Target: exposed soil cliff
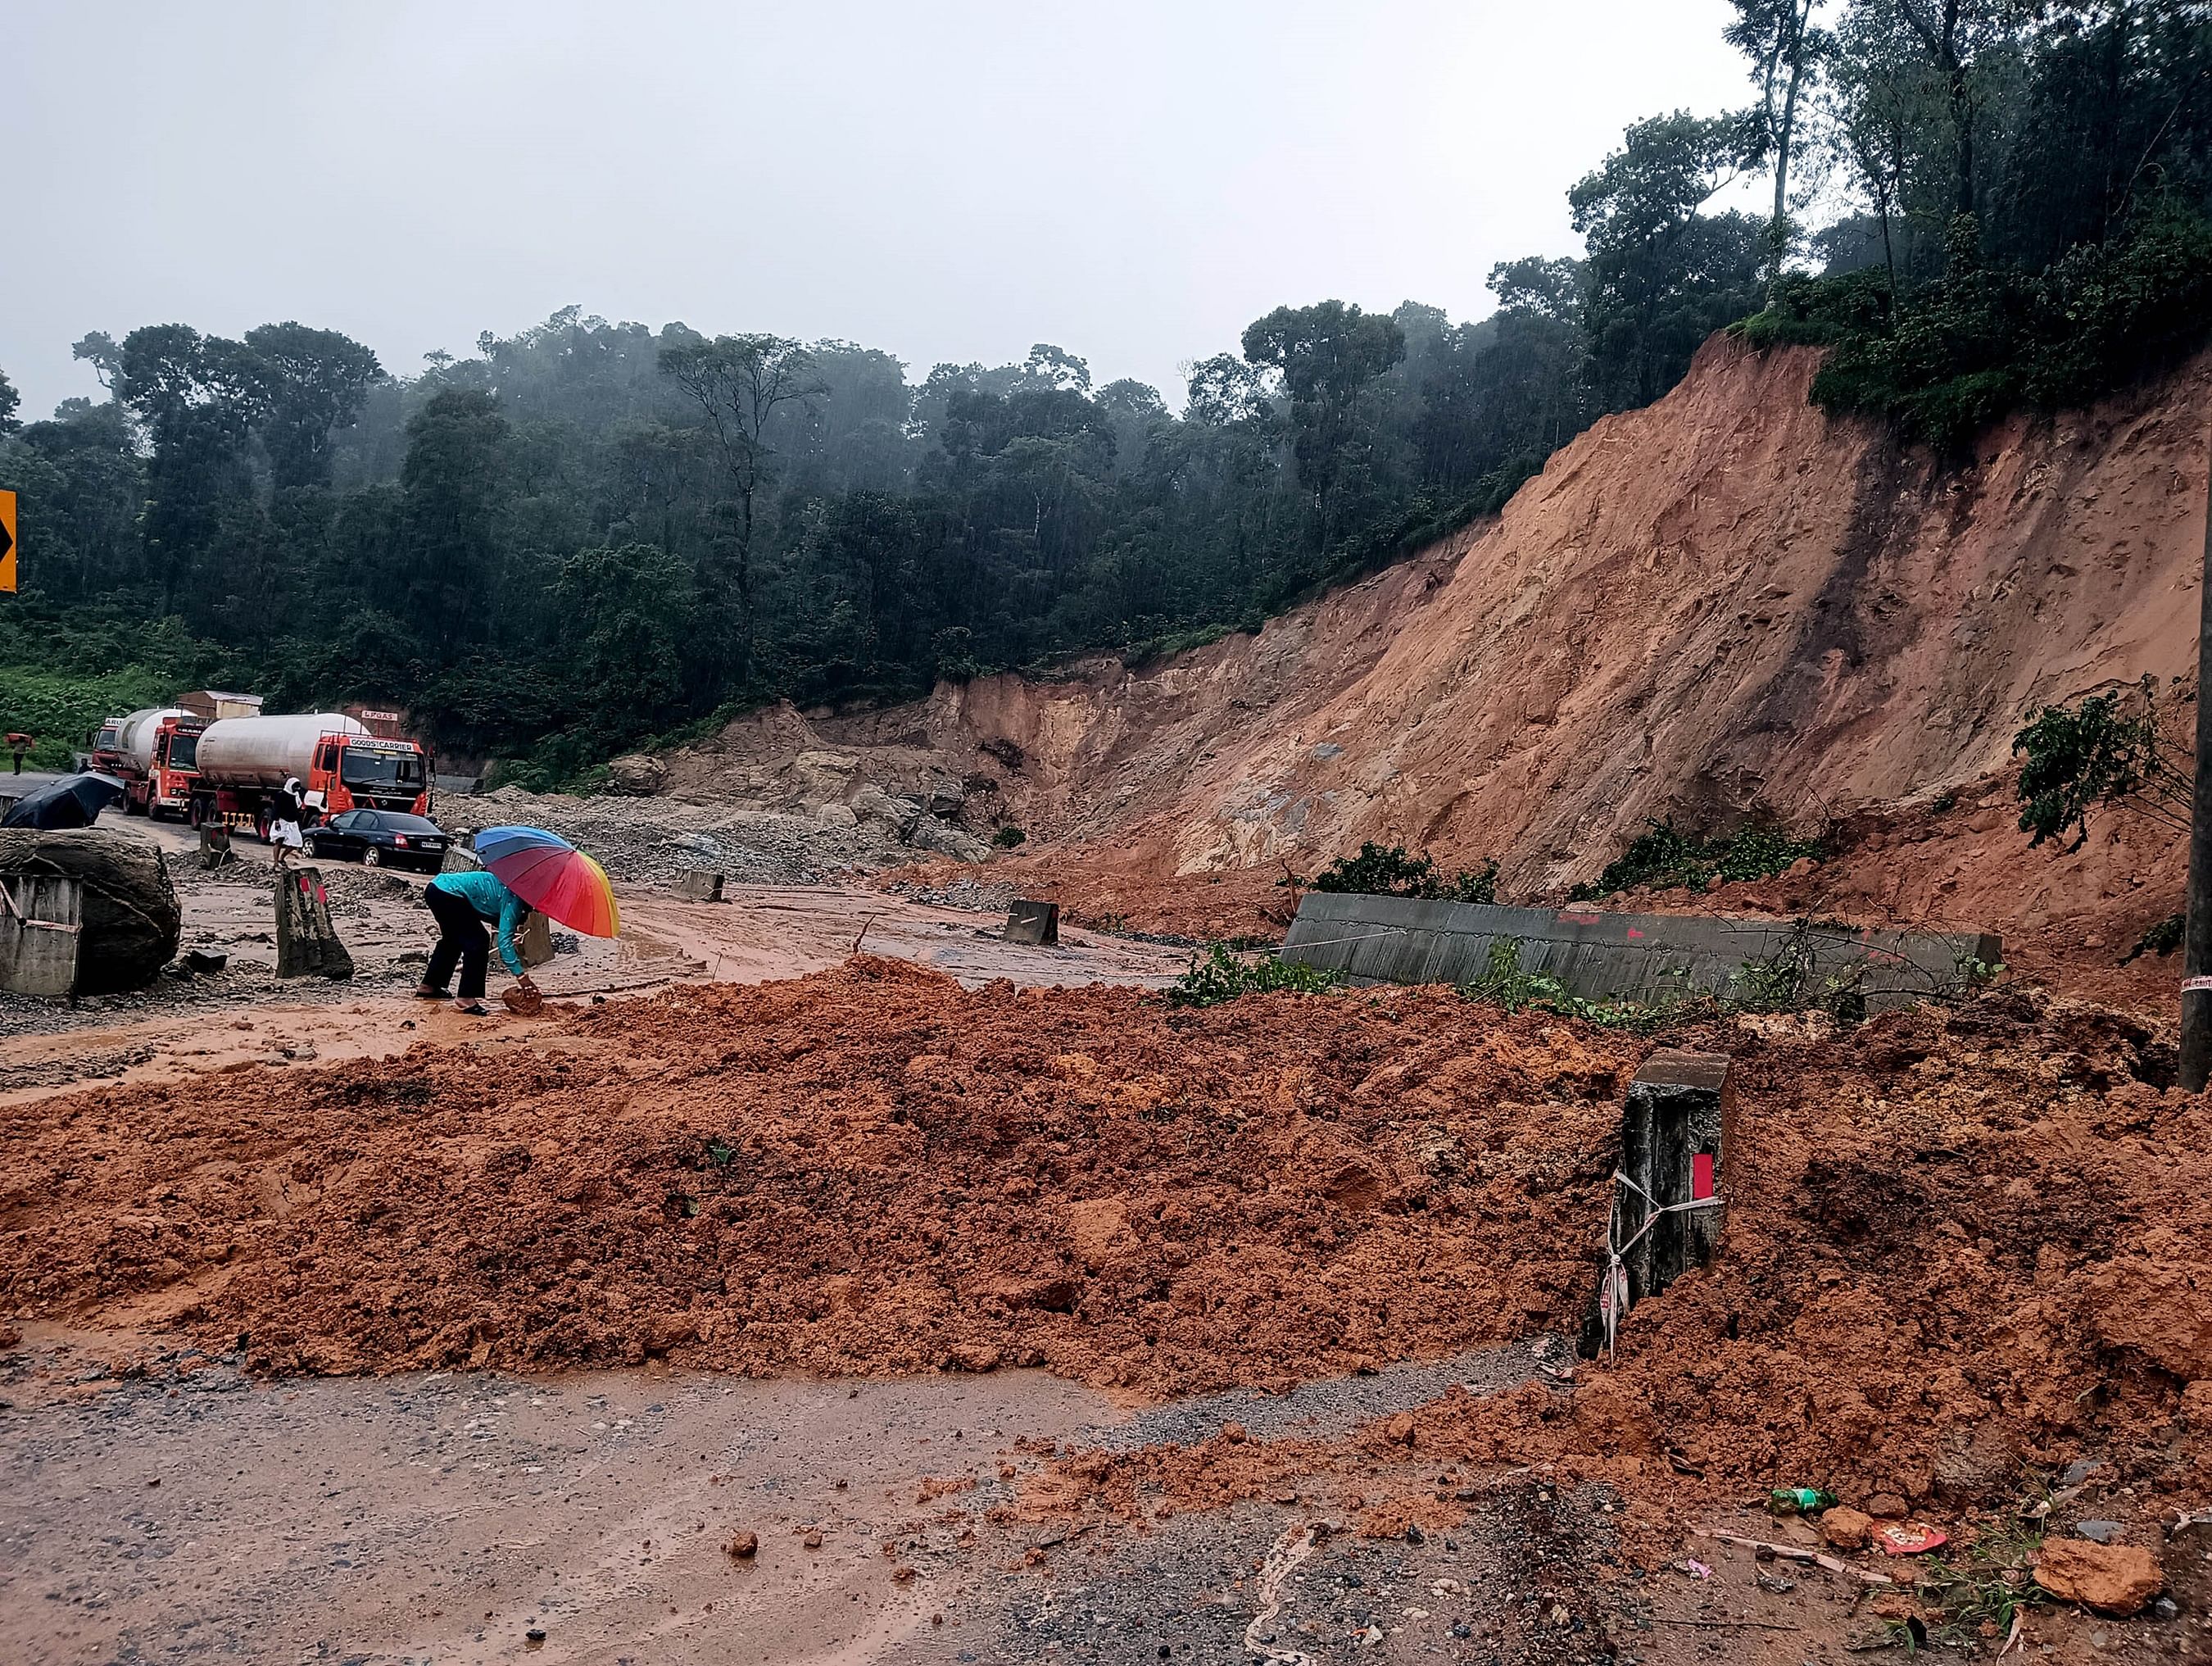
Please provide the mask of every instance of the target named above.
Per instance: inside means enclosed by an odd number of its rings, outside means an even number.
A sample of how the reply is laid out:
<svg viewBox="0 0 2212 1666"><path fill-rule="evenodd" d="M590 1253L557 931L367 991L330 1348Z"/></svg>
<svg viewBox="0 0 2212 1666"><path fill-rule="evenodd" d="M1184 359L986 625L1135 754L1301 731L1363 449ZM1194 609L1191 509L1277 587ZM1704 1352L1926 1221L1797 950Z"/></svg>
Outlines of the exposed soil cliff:
<svg viewBox="0 0 2212 1666"><path fill-rule="evenodd" d="M940 687L928 701L877 713L749 721L672 768L673 790L819 793L812 776L878 781L897 792L964 794L971 829L1012 822L1099 877L1218 879L1224 887L1182 912L1249 931L1280 862L1305 869L1376 836L1431 847L1446 866L1499 856L1508 890L1537 893L1593 876L1647 816L1719 827L1756 811L1807 824L1966 786L1983 797L2029 708L2152 673L2166 686L2192 666L2212 357L2089 412L2008 422L1963 466L1902 451L1875 427L1831 421L1806 399L1817 356L1800 350L1760 355L1716 337L1679 389L1651 408L1606 419L1554 458L1503 512L1420 556L1242 635L1139 670L1094 658L1049 682L1006 676ZM1971 897L1984 924L2044 926L2110 879L2010 860L2024 844L2002 815L1976 847L2007 863L1992 895ZM1952 873L1933 879L1909 905L1960 917ZM2131 872L2162 863L2163 843L2125 857Z"/></svg>

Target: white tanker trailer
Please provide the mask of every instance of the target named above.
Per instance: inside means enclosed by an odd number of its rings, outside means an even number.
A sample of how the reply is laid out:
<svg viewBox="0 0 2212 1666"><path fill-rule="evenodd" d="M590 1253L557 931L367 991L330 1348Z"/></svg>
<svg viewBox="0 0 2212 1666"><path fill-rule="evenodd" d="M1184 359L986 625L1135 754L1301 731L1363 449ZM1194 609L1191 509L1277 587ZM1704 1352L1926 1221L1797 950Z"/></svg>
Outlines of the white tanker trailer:
<svg viewBox="0 0 2212 1666"><path fill-rule="evenodd" d="M210 724L198 736L192 814L196 824L246 816L262 831L294 796L311 817L326 818L355 808L392 810L427 816L430 809L428 761L422 747L413 740L378 738L363 723L342 713L323 713L224 718Z"/></svg>
<svg viewBox="0 0 2212 1666"><path fill-rule="evenodd" d="M189 805L196 767L194 747L203 721L182 707L143 708L105 722L92 745L94 767L124 781L125 812L159 818L167 812L184 812Z"/></svg>

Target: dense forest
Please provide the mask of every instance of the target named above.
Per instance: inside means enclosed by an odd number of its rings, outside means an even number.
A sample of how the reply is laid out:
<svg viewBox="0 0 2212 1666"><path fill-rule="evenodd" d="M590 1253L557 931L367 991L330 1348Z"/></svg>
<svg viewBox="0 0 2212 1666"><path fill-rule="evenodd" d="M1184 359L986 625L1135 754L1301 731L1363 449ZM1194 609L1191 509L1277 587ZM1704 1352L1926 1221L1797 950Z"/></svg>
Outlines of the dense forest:
<svg viewBox="0 0 2212 1666"><path fill-rule="evenodd" d="M1746 55L1754 101L1738 113L1644 119L1567 193L1582 256L1504 262L1487 275L1497 310L1471 323L1409 301L1387 314L1333 301L1273 311L1174 391L1093 378L1082 357L1043 344L1015 365L937 365L917 382L890 352L851 344L608 322L575 309L400 376L343 334L285 322L227 340L167 323L76 343L108 393L26 423L0 377L0 483L21 494L23 596L0 611L0 727L31 730L55 761L101 711L201 681L247 684L283 708L354 697L404 705L447 751L507 758L526 778L573 779L626 746L764 698L846 702L914 694L933 682L1102 648L1138 657L1240 627L1492 510L1595 416L1663 395L1715 329L1831 346L1817 398L1894 419L1916 440L1953 447L2002 410L2087 398L2201 344L2212 307L2212 6L2151 0L1735 0L1729 40Z"/></svg>

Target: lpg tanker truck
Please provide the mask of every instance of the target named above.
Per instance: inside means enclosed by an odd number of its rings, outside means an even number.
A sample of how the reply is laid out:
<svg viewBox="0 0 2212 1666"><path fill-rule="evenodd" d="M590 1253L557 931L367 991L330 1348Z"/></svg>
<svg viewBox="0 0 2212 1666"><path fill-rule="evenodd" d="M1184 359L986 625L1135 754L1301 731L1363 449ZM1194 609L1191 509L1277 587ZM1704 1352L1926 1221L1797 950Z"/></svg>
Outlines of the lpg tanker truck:
<svg viewBox="0 0 2212 1666"><path fill-rule="evenodd" d="M190 806L196 771L196 745L204 721L180 707L144 708L104 723L92 745L93 768L115 775L125 783L126 812L159 819L172 813L182 818Z"/></svg>
<svg viewBox="0 0 2212 1666"><path fill-rule="evenodd" d="M352 716L327 713L222 718L209 724L197 737L197 775L191 792L191 818L196 826L246 818L263 834L293 793L310 815L322 819L356 808L390 810L426 816L430 812L429 762L421 745L412 740L380 738Z"/></svg>

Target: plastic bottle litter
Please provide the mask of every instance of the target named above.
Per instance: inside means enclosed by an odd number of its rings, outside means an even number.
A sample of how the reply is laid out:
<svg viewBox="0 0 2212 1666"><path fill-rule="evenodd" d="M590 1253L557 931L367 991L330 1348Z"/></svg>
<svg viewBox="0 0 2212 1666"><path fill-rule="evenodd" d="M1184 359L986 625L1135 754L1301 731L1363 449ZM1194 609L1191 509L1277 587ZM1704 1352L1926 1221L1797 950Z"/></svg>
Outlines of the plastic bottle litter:
<svg viewBox="0 0 2212 1666"><path fill-rule="evenodd" d="M1770 1512L1778 1517L1814 1513L1830 1507L1835 1501L1832 1496L1817 1489L1803 1487L1775 1488L1770 1493L1769 1505Z"/></svg>

